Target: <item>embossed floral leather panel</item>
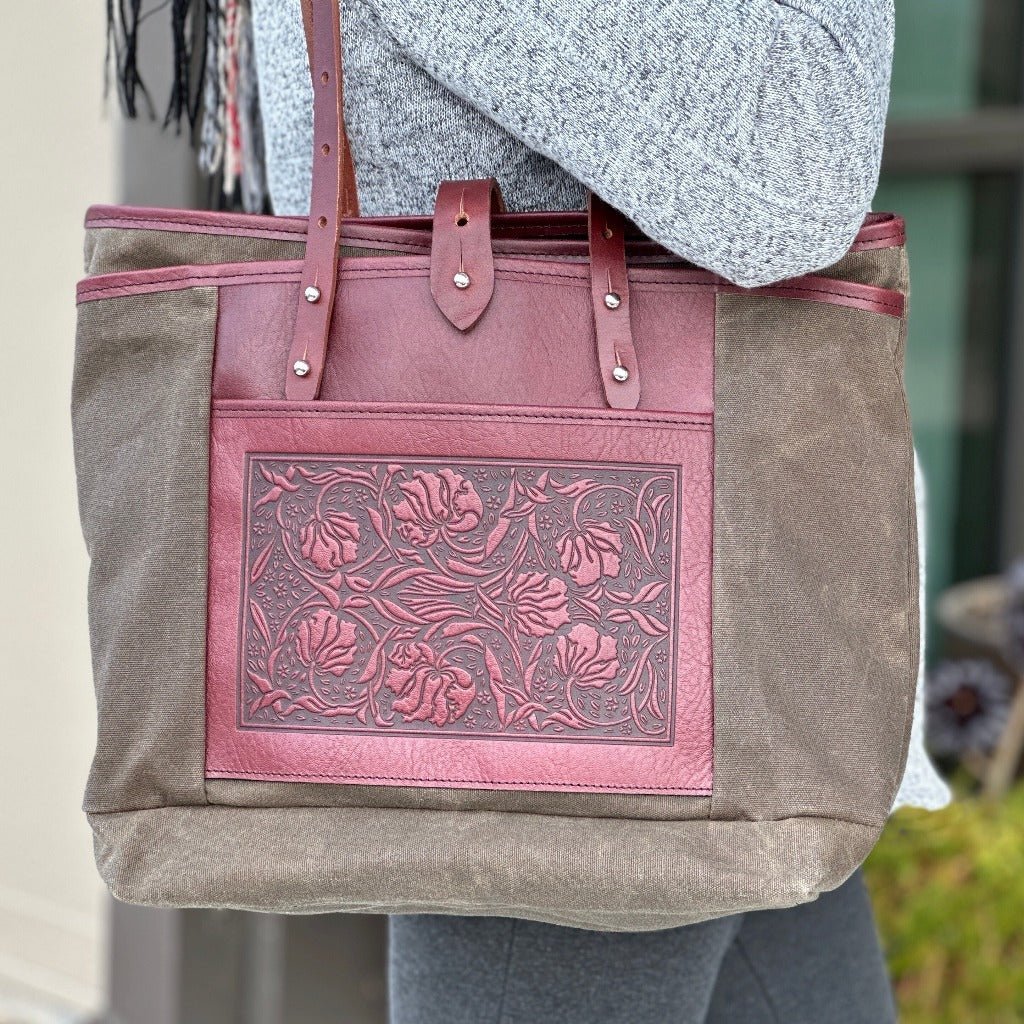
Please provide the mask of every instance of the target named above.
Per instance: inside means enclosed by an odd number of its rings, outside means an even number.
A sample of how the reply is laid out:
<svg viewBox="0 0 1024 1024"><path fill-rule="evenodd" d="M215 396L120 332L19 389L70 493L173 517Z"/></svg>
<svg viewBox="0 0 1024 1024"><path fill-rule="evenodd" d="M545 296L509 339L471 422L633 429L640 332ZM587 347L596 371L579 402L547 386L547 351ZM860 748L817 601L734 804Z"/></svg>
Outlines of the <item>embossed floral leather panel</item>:
<svg viewBox="0 0 1024 1024"><path fill-rule="evenodd" d="M570 415L540 410L495 414L466 409L216 402L212 430L207 775L213 777L465 787L703 794L710 791L712 762L710 595L712 440L710 417L647 413Z"/></svg>

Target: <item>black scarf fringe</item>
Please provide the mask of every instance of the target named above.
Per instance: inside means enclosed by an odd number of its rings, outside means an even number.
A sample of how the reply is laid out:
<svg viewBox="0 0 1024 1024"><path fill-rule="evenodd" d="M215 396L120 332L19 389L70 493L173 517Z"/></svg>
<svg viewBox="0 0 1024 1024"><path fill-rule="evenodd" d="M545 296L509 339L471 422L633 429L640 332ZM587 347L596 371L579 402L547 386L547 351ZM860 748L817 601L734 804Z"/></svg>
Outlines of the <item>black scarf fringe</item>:
<svg viewBox="0 0 1024 1024"><path fill-rule="evenodd" d="M212 0L163 0L143 12L143 0L107 0L106 90L108 95L113 78L122 110L130 120L143 114L156 120L156 106L139 69L139 43L142 25L150 17L170 7L173 55L173 75L168 103L163 122L165 128L173 126L179 130L184 126L194 135L201 111L203 82L206 61L207 5Z"/></svg>
<svg viewBox="0 0 1024 1024"><path fill-rule="evenodd" d="M239 56L247 71L237 77L238 95L231 97L241 115L242 149L241 168L234 163L230 181L226 180L224 158L227 143L222 74L218 62L224 16L221 0L106 0L107 36L105 62L105 96L115 87L121 108L129 120L144 116L157 121L156 104L139 68L140 35L145 20L162 13L170 15L173 74L168 102L162 121L164 129L187 130L193 147L197 150L199 167L211 188L211 207L261 212L269 211L258 95L253 66L251 12L249 8L239 40Z"/></svg>
<svg viewBox="0 0 1024 1024"><path fill-rule="evenodd" d="M187 122L190 132L194 135L200 111L205 60L206 22L205 0L171 0L174 65L174 76L169 104L164 121L164 128L173 124L180 129L183 121Z"/></svg>
<svg viewBox="0 0 1024 1024"><path fill-rule="evenodd" d="M138 69L138 46L139 30L142 19L142 0L107 0L107 15L108 27L106 57L107 91L109 93L111 70L114 72L119 99L125 115L130 118L138 117L138 101L141 96L150 117L156 116L152 100Z"/></svg>

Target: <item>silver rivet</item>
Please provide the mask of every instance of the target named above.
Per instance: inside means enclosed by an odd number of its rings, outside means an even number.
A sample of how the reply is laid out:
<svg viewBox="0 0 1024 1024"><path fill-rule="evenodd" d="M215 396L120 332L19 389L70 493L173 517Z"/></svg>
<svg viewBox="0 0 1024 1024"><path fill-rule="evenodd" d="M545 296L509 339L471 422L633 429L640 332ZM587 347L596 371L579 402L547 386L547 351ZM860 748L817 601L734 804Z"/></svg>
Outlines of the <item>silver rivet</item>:
<svg viewBox="0 0 1024 1024"><path fill-rule="evenodd" d="M319 301L321 297L321 291L318 287L311 285L306 288L304 292L304 296L307 302L311 303L315 303Z"/></svg>
<svg viewBox="0 0 1024 1024"><path fill-rule="evenodd" d="M615 381L619 383L625 383L629 378L629 371L624 366L618 365L612 371L612 376Z"/></svg>
<svg viewBox="0 0 1024 1024"><path fill-rule="evenodd" d="M453 282L457 288L464 290L468 288L471 283L471 279L469 275L462 270L454 275Z"/></svg>
<svg viewBox="0 0 1024 1024"><path fill-rule="evenodd" d="M610 292L605 295L604 300L606 307L611 310L617 309L621 306L622 300L618 293Z"/></svg>
<svg viewBox="0 0 1024 1024"><path fill-rule="evenodd" d="M304 377L310 373L311 367L309 363L306 360L300 359L293 364L293 370L296 376L300 377Z"/></svg>

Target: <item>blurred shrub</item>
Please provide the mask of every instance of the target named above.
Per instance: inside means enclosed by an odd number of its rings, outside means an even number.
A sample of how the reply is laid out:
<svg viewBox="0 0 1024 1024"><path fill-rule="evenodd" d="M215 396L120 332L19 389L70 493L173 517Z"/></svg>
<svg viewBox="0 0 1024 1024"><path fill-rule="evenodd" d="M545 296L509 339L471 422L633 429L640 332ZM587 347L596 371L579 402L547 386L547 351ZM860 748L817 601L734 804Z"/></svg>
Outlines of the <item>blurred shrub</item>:
<svg viewBox="0 0 1024 1024"><path fill-rule="evenodd" d="M895 814L867 865L866 872L896 989L903 1024L1020 1024L1024 1019L1024 786L1019 786L999 803L965 799L938 813L905 809Z"/></svg>

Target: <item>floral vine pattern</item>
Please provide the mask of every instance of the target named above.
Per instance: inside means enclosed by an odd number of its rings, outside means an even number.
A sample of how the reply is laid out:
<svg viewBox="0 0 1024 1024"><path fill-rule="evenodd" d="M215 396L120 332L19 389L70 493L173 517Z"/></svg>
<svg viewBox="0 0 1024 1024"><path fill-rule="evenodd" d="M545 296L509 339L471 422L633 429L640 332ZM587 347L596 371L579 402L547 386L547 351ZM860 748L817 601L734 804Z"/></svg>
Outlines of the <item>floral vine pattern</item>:
<svg viewBox="0 0 1024 1024"><path fill-rule="evenodd" d="M675 693L675 632L680 470L676 467L488 460L382 462L319 456L250 455L247 459L246 543L241 620L239 725L246 727L526 739L672 743Z"/></svg>

